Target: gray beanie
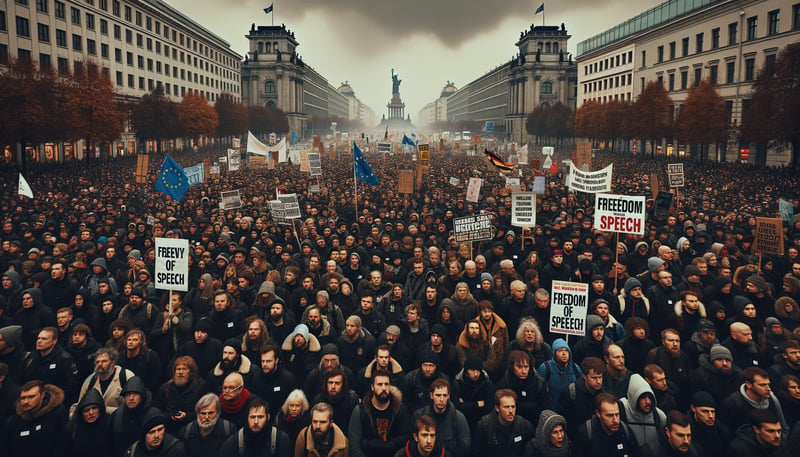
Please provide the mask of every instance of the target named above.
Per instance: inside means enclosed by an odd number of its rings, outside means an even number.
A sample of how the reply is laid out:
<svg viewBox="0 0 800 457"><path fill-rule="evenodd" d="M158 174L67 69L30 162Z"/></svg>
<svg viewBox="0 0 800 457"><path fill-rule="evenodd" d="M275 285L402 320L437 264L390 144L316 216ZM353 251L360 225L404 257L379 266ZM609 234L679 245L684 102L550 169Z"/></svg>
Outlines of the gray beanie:
<svg viewBox="0 0 800 457"><path fill-rule="evenodd" d="M636 288L642 288L642 285L640 281L634 277L632 277L627 279L624 286L624 290L626 294L629 294L631 290L635 289Z"/></svg>
<svg viewBox="0 0 800 457"><path fill-rule="evenodd" d="M650 272L656 272L654 271L666 262L662 259L658 257L650 257L647 262L647 267Z"/></svg>
<svg viewBox="0 0 800 457"><path fill-rule="evenodd" d="M22 334L23 327L19 325L9 325L11 326L4 327L0 329L0 336L2 336L7 345L13 347L18 345Z"/></svg>
<svg viewBox="0 0 800 457"><path fill-rule="evenodd" d="M605 326L605 323L601 317L595 314L589 314L586 318L586 334L589 335L593 329L597 327L601 327Z"/></svg>
<svg viewBox="0 0 800 457"><path fill-rule="evenodd" d="M486 281L487 280L491 282L492 282L493 278L491 274L487 272L483 272L485 273L481 273L480 280L480 282Z"/></svg>
<svg viewBox="0 0 800 457"><path fill-rule="evenodd" d="M723 359L730 361L733 359L732 354L729 349L722 345L716 343L710 350L709 355L712 362L716 360Z"/></svg>

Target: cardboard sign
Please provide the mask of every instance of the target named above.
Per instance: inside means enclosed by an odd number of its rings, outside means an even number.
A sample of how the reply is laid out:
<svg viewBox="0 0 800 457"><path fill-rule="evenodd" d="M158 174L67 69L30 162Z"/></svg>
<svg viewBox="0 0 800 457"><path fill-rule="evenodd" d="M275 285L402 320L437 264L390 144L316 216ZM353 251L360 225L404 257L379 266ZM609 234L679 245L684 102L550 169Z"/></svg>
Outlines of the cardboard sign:
<svg viewBox="0 0 800 457"><path fill-rule="evenodd" d="M612 174L613 164L611 164L601 170L594 172L585 172L579 169L574 163L570 163L568 179L567 184L570 189L581 192L590 193L598 193L611 191Z"/></svg>
<svg viewBox="0 0 800 457"><path fill-rule="evenodd" d="M520 192L518 193L512 193L512 216L511 225L518 227L532 227L536 225L536 194L532 192Z"/></svg>
<svg viewBox="0 0 800 457"><path fill-rule="evenodd" d="M449 181L449 185L450 184L454 186L458 186L460 183L460 179L454 177L450 177Z"/></svg>
<svg viewBox="0 0 800 457"><path fill-rule="evenodd" d="M413 193L414 189L414 175L413 170L400 170L398 180L398 192L404 194L409 194Z"/></svg>
<svg viewBox="0 0 800 457"><path fill-rule="evenodd" d="M752 252L756 252L764 254L780 255L784 255L782 218L770 218L756 217L756 226L755 239L752 245Z"/></svg>
<svg viewBox="0 0 800 457"><path fill-rule="evenodd" d="M489 240L493 239L493 227L491 221L491 215L487 214L480 214L476 215L458 218L454 218L453 223L454 236L457 243L466 242Z"/></svg>
<svg viewBox="0 0 800 457"><path fill-rule="evenodd" d="M189 251L189 244L188 239L155 238L155 266L154 283L156 289L167 290L188 291L188 279L189 267L188 263Z"/></svg>
<svg viewBox="0 0 800 457"><path fill-rule="evenodd" d="M470 178L467 190L466 201L477 203L480 197L480 190L484 179L472 177L474 178Z"/></svg>
<svg viewBox="0 0 800 457"><path fill-rule="evenodd" d="M592 155L591 142L580 141L576 143L577 148L575 158L575 164L579 170L587 171L591 171L592 161Z"/></svg>
<svg viewBox="0 0 800 457"><path fill-rule="evenodd" d="M552 283L550 319L549 327L551 332L571 335L584 336L586 332L586 318L588 307L588 284L554 280Z"/></svg>
<svg viewBox="0 0 800 457"><path fill-rule="evenodd" d="M308 159L310 171L310 176L322 176L321 169L321 157L319 153L310 152L308 155Z"/></svg>
<svg viewBox="0 0 800 457"><path fill-rule="evenodd" d="M284 204L285 216L283 216L287 219L296 219L301 217L299 205L295 192L290 194L278 194L277 196L278 200Z"/></svg>
<svg viewBox="0 0 800 457"><path fill-rule="evenodd" d="M429 145L427 144L420 144L418 147L420 159L421 162L426 163L429 161Z"/></svg>
<svg viewBox="0 0 800 457"><path fill-rule="evenodd" d="M658 188L660 187L657 173L651 173L650 176L649 180L651 188L652 196L654 198L656 198L658 194L660 189Z"/></svg>
<svg viewBox="0 0 800 457"><path fill-rule="evenodd" d="M221 192L220 208L224 210L228 210L242 207L242 203L240 193L238 189L237 190L227 191Z"/></svg>
<svg viewBox="0 0 800 457"><path fill-rule="evenodd" d="M287 224L288 222L285 216L285 210L284 203L278 200L273 200L269 202L270 208L270 214L274 222L280 224Z"/></svg>
<svg viewBox="0 0 800 457"><path fill-rule="evenodd" d="M644 196L631 196L608 194L597 194L595 198L595 207L594 228L601 231L636 234L644 236L645 228L645 220L646 212Z"/></svg>

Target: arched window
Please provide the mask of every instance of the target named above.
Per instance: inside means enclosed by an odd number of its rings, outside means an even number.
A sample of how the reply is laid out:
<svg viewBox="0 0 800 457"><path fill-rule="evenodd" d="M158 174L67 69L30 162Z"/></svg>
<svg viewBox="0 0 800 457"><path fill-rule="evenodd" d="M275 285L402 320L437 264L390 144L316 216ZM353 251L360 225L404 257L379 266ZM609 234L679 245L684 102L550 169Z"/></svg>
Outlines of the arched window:
<svg viewBox="0 0 800 457"><path fill-rule="evenodd" d="M551 43L549 42L548 41L545 45L545 53L551 53Z"/></svg>
<svg viewBox="0 0 800 457"><path fill-rule="evenodd" d="M537 42L537 49L538 51L542 51L543 47L543 43L541 42Z"/></svg>
<svg viewBox="0 0 800 457"><path fill-rule="evenodd" d="M261 54L264 52L264 44L263 42L259 42L258 45L258 53Z"/></svg>
<svg viewBox="0 0 800 457"><path fill-rule="evenodd" d="M271 44L272 43L268 42L266 44L266 53L270 53L272 52L271 49Z"/></svg>
<svg viewBox="0 0 800 457"><path fill-rule="evenodd" d="M278 42L273 42L273 52L277 53L279 51Z"/></svg>
<svg viewBox="0 0 800 457"><path fill-rule="evenodd" d="M552 49L553 53L558 53L559 51L559 44L556 42L553 43L553 47Z"/></svg>
<svg viewBox="0 0 800 457"><path fill-rule="evenodd" d="M266 103L266 108L273 111L277 109L276 103L273 101L271 100Z"/></svg>
<svg viewBox="0 0 800 457"><path fill-rule="evenodd" d="M265 82L265 93L268 94L272 94L276 93L276 87L274 81L269 80Z"/></svg>
<svg viewBox="0 0 800 457"><path fill-rule="evenodd" d="M544 94L552 94L552 82L548 81L546 81L542 83L541 88L541 93Z"/></svg>

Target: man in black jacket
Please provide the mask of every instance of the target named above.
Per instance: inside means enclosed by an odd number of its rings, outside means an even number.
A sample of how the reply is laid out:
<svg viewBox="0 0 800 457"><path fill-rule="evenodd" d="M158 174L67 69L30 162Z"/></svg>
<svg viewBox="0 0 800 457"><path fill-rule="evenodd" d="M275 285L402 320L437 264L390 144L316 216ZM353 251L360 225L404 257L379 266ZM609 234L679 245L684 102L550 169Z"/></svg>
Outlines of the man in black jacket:
<svg viewBox="0 0 800 457"><path fill-rule="evenodd" d="M13 457L26 457L30 456L45 457L55 455L56 448L55 444L59 438L67 418L64 406L64 392L56 386L33 380L23 385L20 389L17 405L16 414L10 417L0 429L0 447L4 456Z"/></svg>
<svg viewBox="0 0 800 457"><path fill-rule="evenodd" d="M398 389L391 385L389 372L377 371L372 376L371 391L366 394L361 404L353 410L349 425L350 457L382 457L392 454L407 441L411 428L408 410L403 402L402 395Z"/></svg>
<svg viewBox="0 0 800 457"><path fill-rule="evenodd" d="M691 401L689 419L692 432L692 439L702 454L709 457L724 457L727 453L729 444L732 437L729 429L716 418L717 404L712 395L704 391L694 392Z"/></svg>
<svg viewBox="0 0 800 457"><path fill-rule="evenodd" d="M497 456L510 457L522 457L525 444L533 438L535 433L535 428L531 422L517 414L517 394L509 389L500 389L496 391L494 399L495 407L493 411L481 418L472 434L471 455L475 457Z"/></svg>
<svg viewBox="0 0 800 457"><path fill-rule="evenodd" d="M278 347L272 344L268 344L262 351L260 357L260 365L261 369L256 378L258 380L253 387L253 391L262 398L266 400L271 407L270 414L274 416L278 412L291 391L297 387L295 375L284 368L280 358L281 353Z"/></svg>
<svg viewBox="0 0 800 457"><path fill-rule="evenodd" d="M257 397L253 397L249 401L247 408L247 424L236 433L231 436L220 446L218 457L251 457L268 455L272 457L288 457L292 455L293 451L288 434L270 425L269 406L266 401Z"/></svg>
<svg viewBox="0 0 800 457"><path fill-rule="evenodd" d="M786 442L783 438L781 421L775 413L766 409L755 409L749 413L750 426L745 425L738 429L735 437L731 443L728 455L732 457L750 457L754 456L775 457L787 455Z"/></svg>
<svg viewBox="0 0 800 457"><path fill-rule="evenodd" d="M184 444L172 435L165 431L166 417L159 412L150 412L145 419L142 428L142 437L137 441L133 443L126 453L126 457L182 457L186 456Z"/></svg>
<svg viewBox="0 0 800 457"><path fill-rule="evenodd" d="M620 418L620 407L617 399L614 395L604 392L597 395L595 402L596 411L594 416L579 427L575 437L576 455L587 457L634 456L638 455L639 447L633 432Z"/></svg>

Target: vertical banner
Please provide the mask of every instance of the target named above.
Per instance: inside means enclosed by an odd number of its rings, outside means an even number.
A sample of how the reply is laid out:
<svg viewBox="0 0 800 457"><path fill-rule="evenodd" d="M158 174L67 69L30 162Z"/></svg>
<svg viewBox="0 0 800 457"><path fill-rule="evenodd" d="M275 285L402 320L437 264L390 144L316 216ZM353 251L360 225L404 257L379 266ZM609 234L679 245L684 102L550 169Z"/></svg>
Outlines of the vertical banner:
<svg viewBox="0 0 800 457"><path fill-rule="evenodd" d="M232 149L227 149L227 157L228 167L229 171L233 172L234 171L238 171L240 162L240 155L238 150Z"/></svg>
<svg viewBox="0 0 800 457"><path fill-rule="evenodd" d="M550 332L580 336L584 336L586 331L585 327L588 304L588 284L584 283L578 283L554 280L552 284L551 297L551 309L549 326Z"/></svg>
<svg viewBox="0 0 800 457"><path fill-rule="evenodd" d="M420 161L424 164L428 164L430 156L429 151L429 145L427 144L420 144L418 147L420 157Z"/></svg>
<svg viewBox="0 0 800 457"><path fill-rule="evenodd" d="M657 173L652 173L651 172L649 180L652 194L652 196L655 200L658 194L660 189L658 188L660 187Z"/></svg>
<svg viewBox="0 0 800 457"><path fill-rule="evenodd" d="M543 194L545 193L546 181L544 176L535 176L534 179L534 185L533 187L534 193L539 194Z"/></svg>
<svg viewBox="0 0 800 457"><path fill-rule="evenodd" d="M155 238L155 270L154 279L155 289L188 292L188 271L189 243L187 239L160 238Z"/></svg>
<svg viewBox="0 0 800 457"><path fill-rule="evenodd" d="M402 194L409 194L413 193L414 187L414 174L413 170L400 170L399 174L398 183L398 192Z"/></svg>
<svg viewBox="0 0 800 457"><path fill-rule="evenodd" d="M149 161L149 156L146 154L137 154L137 161L135 175L135 182L141 184L146 183L148 178L147 173Z"/></svg>
<svg viewBox="0 0 800 457"><path fill-rule="evenodd" d="M474 178L470 178L467 190L466 197L466 201L477 203L480 197L480 190L484 179L472 177Z"/></svg>
<svg viewBox="0 0 800 457"><path fill-rule="evenodd" d="M576 145L577 147L575 160L575 164L579 170L586 172L590 172L592 167L592 151L590 142L583 141L579 141Z"/></svg>
<svg viewBox="0 0 800 457"><path fill-rule="evenodd" d="M757 253L777 255L784 255L783 232L782 222L781 218L770 218L756 217L756 224L755 239L751 248L752 252Z"/></svg>
<svg viewBox="0 0 800 457"><path fill-rule="evenodd" d="M518 193L512 193L512 214L511 225L518 227L532 227L536 225L536 194L532 192L520 192Z"/></svg>

